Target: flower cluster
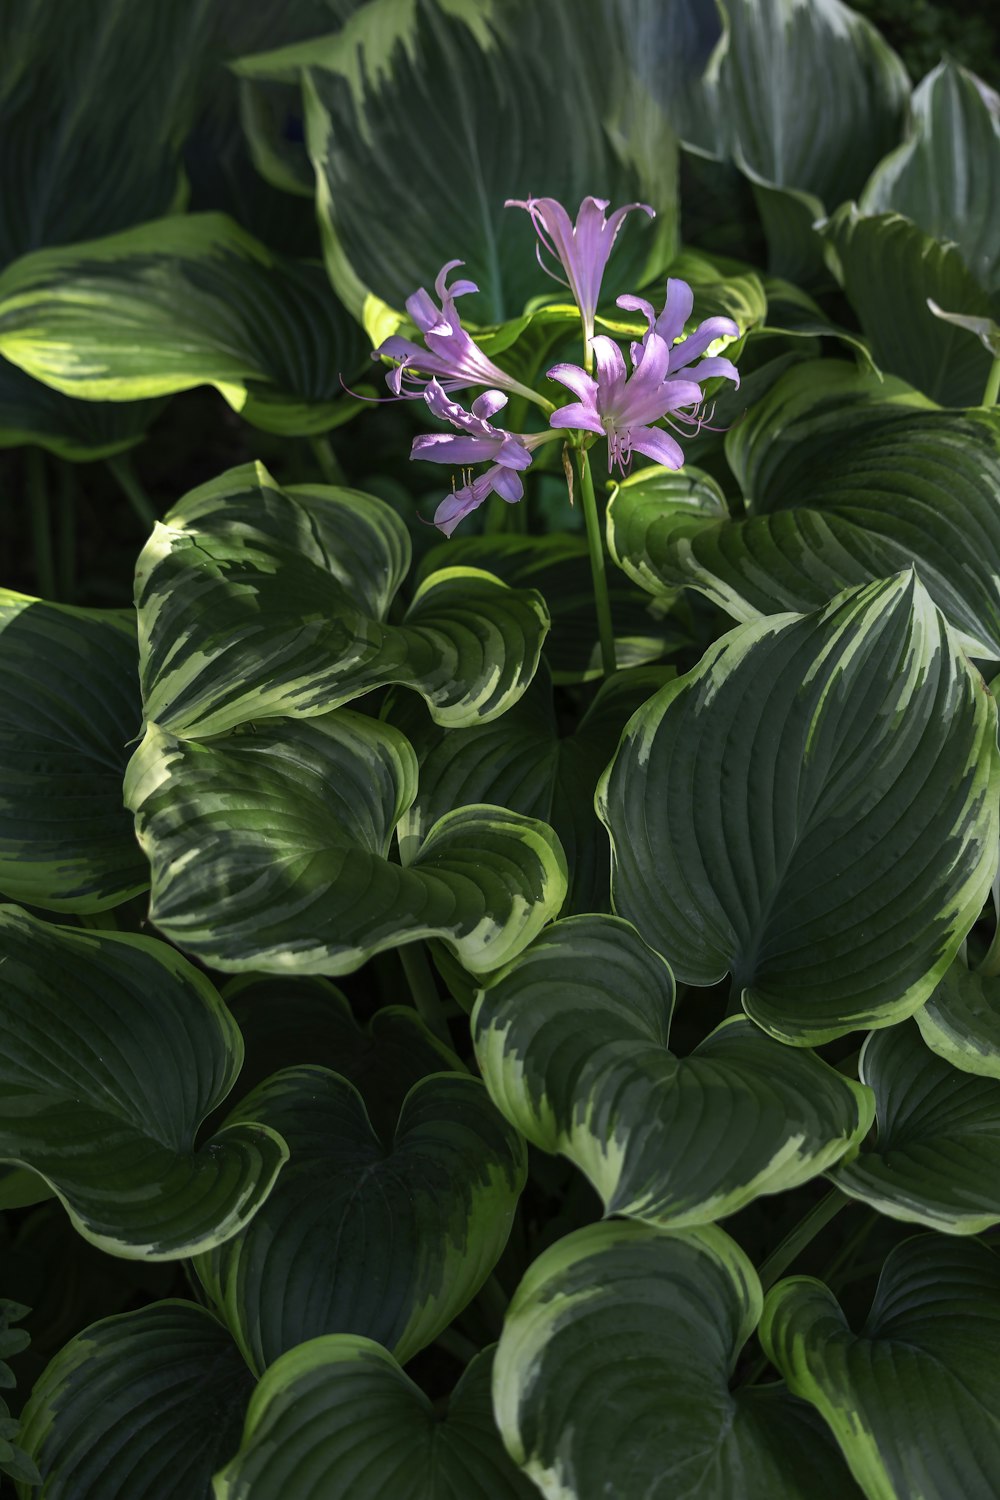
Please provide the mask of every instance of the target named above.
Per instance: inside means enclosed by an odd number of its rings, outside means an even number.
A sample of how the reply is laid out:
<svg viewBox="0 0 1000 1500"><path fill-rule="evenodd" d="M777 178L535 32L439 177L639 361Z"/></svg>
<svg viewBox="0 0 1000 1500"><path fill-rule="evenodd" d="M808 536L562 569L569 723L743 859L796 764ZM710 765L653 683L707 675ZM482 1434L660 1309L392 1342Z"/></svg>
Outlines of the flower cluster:
<svg viewBox="0 0 1000 1500"><path fill-rule="evenodd" d="M693 309L693 293L684 281L669 278L662 312L640 296L620 296L616 305L646 317L647 331L629 346L630 370L616 341L593 332L602 279L616 237L626 214L637 209L653 216L648 204L629 204L606 216L608 201L591 197L583 201L574 226L564 208L552 198L509 200L507 205L526 209L536 229L540 264L543 250L561 265L565 278L552 271L571 290L583 320L586 368L562 362L549 369L547 377L565 386L575 399L559 408L494 364L461 324L455 299L478 290L476 283L462 278L448 285L447 277L462 261L447 262L434 282L439 306L422 287L407 300L406 308L424 342L393 335L376 348L373 357L394 361L386 380L393 397L423 398L433 415L456 431L425 434L414 439L410 456L457 466L464 481L438 507L433 521L447 536L493 492L511 504L523 498L522 472L531 465L534 449L566 429L607 439L608 467L627 474L635 451L673 469L683 466L682 446L658 424L664 420L696 427L703 421L703 382L717 376L740 383L732 361L705 353L714 341L738 336L737 324L725 317L707 318L685 339L682 334ZM548 412L549 431L512 433L492 421L508 402L507 392L525 398ZM467 409L448 393L474 386L487 387ZM480 463L490 466L475 477L471 469Z"/></svg>

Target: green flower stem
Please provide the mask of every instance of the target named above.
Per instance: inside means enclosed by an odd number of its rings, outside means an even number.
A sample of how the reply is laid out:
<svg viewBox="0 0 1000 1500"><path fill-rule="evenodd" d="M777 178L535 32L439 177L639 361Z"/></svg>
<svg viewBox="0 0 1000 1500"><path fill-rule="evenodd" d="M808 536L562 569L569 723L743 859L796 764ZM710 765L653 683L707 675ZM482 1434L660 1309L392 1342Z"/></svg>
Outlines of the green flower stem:
<svg viewBox="0 0 1000 1500"><path fill-rule="evenodd" d="M345 475L328 437L321 434L312 436L309 440L310 446L324 480L330 485L343 486L346 482Z"/></svg>
<svg viewBox="0 0 1000 1500"><path fill-rule="evenodd" d="M759 1270L762 1289L766 1292L783 1274L786 1269L801 1252L850 1200L835 1186L797 1224L765 1260Z"/></svg>
<svg viewBox="0 0 1000 1500"><path fill-rule="evenodd" d="M25 456L36 576L39 595L46 600L53 600L56 596L56 582L53 555L50 510L44 454L40 448L30 447L25 450Z"/></svg>
<svg viewBox="0 0 1000 1500"><path fill-rule="evenodd" d="M156 523L157 517L155 510L133 470L130 462L124 455L107 459L107 466L140 521L150 532Z"/></svg>
<svg viewBox="0 0 1000 1500"><path fill-rule="evenodd" d="M430 1031L440 1040L450 1046L451 1042L444 1011L427 955L422 942L401 945L397 950L416 1010Z"/></svg>
<svg viewBox="0 0 1000 1500"><path fill-rule="evenodd" d="M993 361L984 392L982 404L987 407L996 405L1000 394L1000 355Z"/></svg>
<svg viewBox="0 0 1000 1500"><path fill-rule="evenodd" d="M601 525L587 453L582 447L577 450L577 459L580 482L582 508L585 522L596 608L603 670L606 678L612 676L616 669L615 643L606 575L604 547Z"/></svg>

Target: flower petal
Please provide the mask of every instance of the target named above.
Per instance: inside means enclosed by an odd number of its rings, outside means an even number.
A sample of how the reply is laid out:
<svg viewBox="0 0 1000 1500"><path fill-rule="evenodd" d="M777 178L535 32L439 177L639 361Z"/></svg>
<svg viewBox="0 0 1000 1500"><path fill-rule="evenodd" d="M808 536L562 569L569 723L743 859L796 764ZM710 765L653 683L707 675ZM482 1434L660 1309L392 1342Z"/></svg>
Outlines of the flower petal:
<svg viewBox="0 0 1000 1500"><path fill-rule="evenodd" d="M681 446L671 436L661 429L648 426L640 426L629 429L630 444L633 451L638 452L671 469L680 469L684 463L684 455Z"/></svg>
<svg viewBox="0 0 1000 1500"><path fill-rule="evenodd" d="M604 426L594 407L583 403L571 403L563 407L559 408L550 415L549 422L550 427L586 430L602 435L606 432Z"/></svg>
<svg viewBox="0 0 1000 1500"><path fill-rule="evenodd" d="M443 305L447 299L453 300L460 296L479 291L478 285L470 280L461 279L448 288L446 282L448 273L457 267L464 265L463 261L455 258L444 265L435 280L435 289L440 300Z"/></svg>
<svg viewBox="0 0 1000 1500"><path fill-rule="evenodd" d="M508 503L515 503L523 497L524 489L519 474L509 468L501 468L496 471L492 481L492 489Z"/></svg>
<svg viewBox="0 0 1000 1500"><path fill-rule="evenodd" d="M723 356L713 356L702 359L695 369L689 372L685 370L677 373L686 375L688 379L696 380L700 383L712 378L720 377L732 380L738 389L740 382L739 372L733 362ZM672 374L671 379L675 378Z"/></svg>
<svg viewBox="0 0 1000 1500"><path fill-rule="evenodd" d="M459 467L466 465L494 461L503 442L498 438L434 433L417 435L412 441L410 458L449 464Z"/></svg>
<svg viewBox="0 0 1000 1500"><path fill-rule="evenodd" d="M618 386L623 386L627 376L627 369L620 349L616 342L605 335L596 335L592 341L598 387L603 405L613 400Z"/></svg>
<svg viewBox="0 0 1000 1500"><path fill-rule="evenodd" d="M700 355L717 339L723 337L736 337L740 334L738 327L734 321L726 317L716 316L703 321L689 337L673 347L671 363L671 373L675 373Z"/></svg>
<svg viewBox="0 0 1000 1500"><path fill-rule="evenodd" d="M664 306L656 321L655 330L670 346L682 334L684 326L691 315L694 300L692 291L687 282L677 278L669 278L667 284L667 290Z"/></svg>
<svg viewBox="0 0 1000 1500"><path fill-rule="evenodd" d="M487 420L508 403L508 397L499 390L486 390L471 403L472 414L480 419Z"/></svg>
<svg viewBox="0 0 1000 1500"><path fill-rule="evenodd" d="M563 384L584 403L593 406L595 402L598 390L597 382L581 367L568 363L560 363L547 370L547 378Z"/></svg>

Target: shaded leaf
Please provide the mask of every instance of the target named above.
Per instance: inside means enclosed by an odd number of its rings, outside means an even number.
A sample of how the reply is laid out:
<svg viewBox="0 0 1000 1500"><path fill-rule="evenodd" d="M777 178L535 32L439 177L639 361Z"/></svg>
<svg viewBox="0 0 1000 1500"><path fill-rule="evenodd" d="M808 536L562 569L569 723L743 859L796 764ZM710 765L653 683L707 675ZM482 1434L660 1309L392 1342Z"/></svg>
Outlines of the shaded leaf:
<svg viewBox="0 0 1000 1500"><path fill-rule="evenodd" d="M615 918L588 916L558 922L481 993L471 1022L479 1065L496 1105L527 1139L544 1150L565 1155L585 1173L604 1202L606 1211L678 1228L710 1222L738 1211L759 1195L792 1189L858 1148L872 1121L871 1096L806 1051L790 1052L742 1017L724 1021L688 1057L678 1058L668 1050L674 991L670 969L627 924Z"/></svg>
<svg viewBox="0 0 1000 1500"><path fill-rule="evenodd" d="M211 1475L237 1448L245 1408L255 1385L251 1373L225 1329L203 1307L172 1299L100 1321L72 1339L50 1363L35 1386L23 1416L23 1439L42 1476L36 1500L210 1500Z"/></svg>
<svg viewBox="0 0 1000 1500"><path fill-rule="evenodd" d="M81 401L70 398L34 379L9 361L0 358L0 448L33 444L74 463L112 456L128 450L141 441L147 429L164 404L155 400L127 403Z"/></svg>
<svg viewBox="0 0 1000 1500"><path fill-rule="evenodd" d="M362 1334L385 1344L403 1364L452 1322L480 1288L502 1253L526 1174L524 1145L493 1107L480 1080L442 1073L420 1080L409 1092L392 1131L382 1140L374 1133L359 1092L345 1079L320 1067L305 1066L280 1072L258 1087L229 1118L232 1124L263 1118L288 1141L292 1158L269 1204L240 1237L195 1261L197 1274L254 1369L259 1372L292 1347L326 1333Z"/></svg>
<svg viewBox="0 0 1000 1500"><path fill-rule="evenodd" d="M548 826L497 807L461 807L437 822L403 868L388 858L392 833L416 794L416 759L407 741L389 726L344 710L320 718L264 724L258 731L208 743L183 741L151 726L128 768L124 790L152 869L151 919L171 940L217 968L335 975L351 972L377 952L428 936L441 937L470 971L481 973L508 961L558 912L566 892L566 858Z"/></svg>
<svg viewBox="0 0 1000 1500"><path fill-rule="evenodd" d="M494 1351L485 1350L473 1360L451 1395L446 1413L442 1415L385 1350L369 1339L342 1335L316 1339L289 1352L266 1372L251 1402L240 1452L215 1479L215 1500L281 1500L293 1494L297 1500L325 1500L336 1493L359 1500L451 1500L459 1495L480 1500L532 1500L537 1491L518 1474L502 1449L492 1414L489 1391Z"/></svg>
<svg viewBox="0 0 1000 1500"><path fill-rule="evenodd" d="M131 819L122 804L121 783L128 757L127 746L141 725L134 615L129 611L97 611L50 604L0 589L0 887L7 897L50 910L91 913L115 906L148 886L148 869L135 840Z"/></svg>
<svg viewBox="0 0 1000 1500"><path fill-rule="evenodd" d="M791 1389L813 1404L829 1425L853 1473L870 1500L890 1500L919 1493L923 1500L991 1500L1000 1485L1000 1372L995 1353L1000 1329L1000 1262L984 1245L925 1234L897 1246L887 1258L868 1319L856 1336L830 1291L821 1283L802 1276L783 1281L769 1292L761 1325L761 1338L770 1359L785 1375Z"/></svg>
<svg viewBox="0 0 1000 1500"><path fill-rule="evenodd" d="M51 926L11 906L0 910L4 960L0 970L0 1157L29 1167L50 1182L81 1235L111 1254L155 1260L181 1258L237 1232L265 1200L288 1150L269 1127L248 1122L195 1145L198 1125L233 1085L243 1053L238 1030L209 981L171 949L153 939Z"/></svg>
<svg viewBox="0 0 1000 1500"><path fill-rule="evenodd" d="M909 1023L869 1037L862 1050L859 1075L875 1091L878 1131L877 1140L854 1160L832 1173L841 1190L892 1217L954 1234L976 1234L1000 1221L1000 1081L959 1071L926 1047L916 1024Z"/></svg>
<svg viewBox="0 0 1000 1500"><path fill-rule="evenodd" d="M600 1500L610 1494L656 1500L693 1500L702 1496L738 1496L743 1500L850 1500L856 1493L834 1447L805 1406L779 1385L729 1389L739 1352L756 1325L762 1301L758 1276L738 1245L715 1227L671 1232L641 1224L608 1222L582 1229L557 1242L531 1265L511 1303L496 1357L494 1407L507 1450L546 1497Z"/></svg>
<svg viewBox="0 0 1000 1500"><path fill-rule="evenodd" d="M598 812L612 835L612 901L688 984L711 985L730 972L750 1017L781 1041L817 1043L861 1026L885 1027L914 1012L932 993L986 900L996 866L997 758L992 701L917 579L911 573L846 592L812 617L779 615L735 629L715 644L695 669L663 689L630 721L617 756L598 788Z"/></svg>
<svg viewBox="0 0 1000 1500"><path fill-rule="evenodd" d="M280 489L261 464L247 464L189 493L155 529L137 563L136 594L140 634L140 667L146 718L177 733L204 736L276 715L319 715L386 683L402 683L423 695L437 721L451 725L482 722L505 711L523 692L535 670L549 620L536 591L509 589L490 574L470 569L443 569L423 581L400 627L384 621L410 561L407 530L388 504L358 491L317 486Z"/></svg>

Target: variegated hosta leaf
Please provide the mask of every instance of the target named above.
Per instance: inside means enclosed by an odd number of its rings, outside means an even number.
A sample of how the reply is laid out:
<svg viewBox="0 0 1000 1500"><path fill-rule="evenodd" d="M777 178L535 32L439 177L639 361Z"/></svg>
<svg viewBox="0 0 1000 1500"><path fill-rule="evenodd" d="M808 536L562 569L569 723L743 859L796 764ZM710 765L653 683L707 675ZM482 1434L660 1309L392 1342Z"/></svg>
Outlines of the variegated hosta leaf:
<svg viewBox="0 0 1000 1500"><path fill-rule="evenodd" d="M494 1350L485 1350L472 1361L452 1393L445 1414L413 1383L387 1351L367 1338L338 1335L315 1339L287 1353L266 1372L250 1402L241 1449L215 1480L214 1500L333 1500L333 1496L363 1500L537 1500L537 1491L522 1477L504 1452L492 1415L490 1390Z"/></svg>
<svg viewBox="0 0 1000 1500"><path fill-rule="evenodd" d="M35 1385L23 1415L23 1438L41 1473L41 1488L29 1491L36 1500L208 1500L212 1474L237 1450L245 1410L254 1387L253 1377L227 1331L203 1307L172 1299L98 1322L73 1338L51 1361Z"/></svg>
<svg viewBox="0 0 1000 1500"><path fill-rule="evenodd" d="M148 868L135 840L131 819L122 805L121 783L128 757L127 745L141 725L134 614L130 611L90 610L54 605L0 589L0 889L9 898L56 911L95 912L115 906L148 886Z"/></svg>
<svg viewBox="0 0 1000 1500"><path fill-rule="evenodd" d="M868 1500L897 1500L914 1495L926 1500L991 1500L1000 1490L1000 1366L996 1353L1000 1337L1000 1260L983 1244L923 1234L896 1247L887 1258L868 1319L856 1335L826 1285L801 1276L782 1281L769 1292L760 1329L764 1348L793 1391L813 1404L823 1416Z"/></svg>
<svg viewBox="0 0 1000 1500"><path fill-rule="evenodd" d="M124 793L152 868L151 919L171 940L217 968L337 975L353 971L375 953L423 937L441 937L470 972L482 973L512 959L560 909L567 889L565 855L550 827L498 807L459 808L437 822L404 868L387 858L393 831L416 795L416 758L406 739L389 726L345 710L321 718L264 723L259 730L208 743L179 740L151 725L127 770Z"/></svg>
<svg viewBox="0 0 1000 1500"><path fill-rule="evenodd" d="M544 603L535 590L512 590L491 575L473 569L443 569L423 581L401 626L384 620L410 562L409 540L404 525L386 503L356 491L318 486L281 489L259 463L232 470L187 495L155 530L138 560L136 580L141 672L146 718L187 737L217 734L244 722L280 715L319 715L386 683L401 683L423 695L436 721L451 726L483 722L504 712L521 695L534 673L549 622Z"/></svg>
<svg viewBox="0 0 1000 1500"><path fill-rule="evenodd" d="M764 498L767 513L734 521L713 482L696 471L643 470L618 487L608 511L609 545L623 569L655 595L667 596L684 584L697 588L739 621L788 609L806 611L819 607L846 586L864 583L915 564L925 586L966 649L977 658L1000 659L1000 416L986 411L967 416L952 412L852 414L823 434L804 436L801 449L785 448L786 472L770 470L775 490ZM768 441L767 423L758 421L746 444ZM800 488L792 478L808 463L811 478ZM782 430L781 442L794 445L795 426Z"/></svg>
<svg viewBox="0 0 1000 1500"><path fill-rule="evenodd" d="M157 1261L189 1256L236 1233L259 1209L289 1153L272 1128L248 1120L195 1145L199 1124L233 1086L243 1051L238 1029L209 980L168 947L154 939L55 927L13 907L0 908L0 1159L25 1164L50 1182L82 1236L112 1254Z"/></svg>
<svg viewBox="0 0 1000 1500"><path fill-rule="evenodd" d="M932 993L988 896L997 860L998 778L995 705L918 579L911 573L845 592L814 616L776 616L736 628L709 650L695 669L666 687L635 715L598 790L598 809L612 836L614 909L630 920L688 984L709 985L731 972L748 1014L775 1037L798 1044L828 1040L860 1026L885 1027L913 1013Z"/></svg>
<svg viewBox="0 0 1000 1500"><path fill-rule="evenodd" d="M957 959L945 975L925 1006L918 1011L915 1017L925 1044L959 1070L1000 1080L1000 976L970 970Z"/></svg>
<svg viewBox="0 0 1000 1500"><path fill-rule="evenodd" d="M527 1139L548 1152L560 1152L580 1167L600 1194L607 1212L678 1227L707 1223L735 1212L760 1195L790 1189L810 1179L859 1146L873 1119L871 1095L805 1051L789 1051L744 1018L728 1019L684 1059L667 1050L674 994L670 969L625 922L589 915L558 922L479 996L471 1025L480 1067L494 1102Z"/></svg>
<svg viewBox="0 0 1000 1500"><path fill-rule="evenodd" d="M360 335L332 294L321 267L276 255L223 214L197 214L162 219L100 239L27 255L0 274L0 354L30 375L66 395L91 401L133 401L211 384L255 426L287 434L326 431L351 410L339 381L364 357Z"/></svg>
<svg viewBox="0 0 1000 1500"><path fill-rule="evenodd" d="M952 1234L977 1234L1000 1221L1000 1080L959 1071L926 1047L915 1022L870 1035L862 1051L859 1074L875 1093L878 1128L877 1140L852 1161L837 1168L833 1175L838 1187L889 1216Z"/></svg>
<svg viewBox="0 0 1000 1500"><path fill-rule="evenodd" d="M316 1064L343 1075L360 1093L373 1127L379 1136L390 1137L406 1094L418 1080L434 1072L467 1070L456 1054L430 1032L411 1005L391 1005L378 1010L366 1027L358 1023L344 994L323 978L264 977L231 980L222 991L224 1001L240 1027L246 1054L237 1084L227 1104L229 1108L276 1071L306 1063Z"/></svg>
<svg viewBox="0 0 1000 1500"><path fill-rule="evenodd" d="M481 294L463 301L463 319L495 324L520 314L531 296L551 294L552 284L533 256L534 234L525 212L504 208L504 200L549 195L576 208L585 194L598 194L618 204L639 199L661 211L657 225L626 223L604 287L611 294L638 285L665 265L676 246L676 154L673 139L660 120L612 118L631 105L627 64L615 27L604 22L599 6L578 0L572 16L558 0L512 0L490 7L425 0L402 6L395 0L369 0L335 34L239 61L237 71L245 78L301 83L305 102L307 147L316 173L318 207L330 277L338 293L359 318L371 292L397 309L420 284L429 288L442 265L460 254ZM575 81L572 91L551 89L551 58ZM482 149L503 118L505 149ZM553 152L549 142L569 128L573 150ZM448 160L449 192L441 191L440 162ZM448 109L441 112L440 80L447 78Z"/></svg>
<svg viewBox="0 0 1000 1500"><path fill-rule="evenodd" d="M478 537L457 537L431 549L421 564L420 575L425 578L434 568L450 564L487 569L513 588L539 590L551 618L551 629L545 641L544 653L556 685L598 680L603 676L588 548L584 537L567 534L536 536L491 534ZM690 643L690 635L682 623L674 618L654 616L643 593L615 574L608 578L609 598L616 641L617 667L628 668L655 661Z"/></svg>
<svg viewBox="0 0 1000 1500"><path fill-rule="evenodd" d="M828 258L853 307L879 367L903 378L940 404L955 407L978 405L982 400L990 366L989 356L978 340L962 329L936 318L927 306L928 298L950 312L976 316L997 317L996 300L981 289L954 245L936 241L904 217L892 213L866 217L852 204L844 204L823 227Z"/></svg>
<svg viewBox="0 0 1000 1500"><path fill-rule="evenodd" d="M398 826L402 848L418 846L432 825L454 807L479 803L495 804L551 824L567 853L570 881L567 908L573 911L607 910L609 898L607 836L594 814L593 801L597 780L615 750L626 720L672 673L672 669L649 667L620 673L603 683L571 737L560 736L551 682L544 664L524 697L498 721L462 731L437 727L412 696L399 700L390 716L412 743L420 763L417 798Z"/></svg>
<svg viewBox="0 0 1000 1500"><path fill-rule="evenodd" d="M75 401L32 378L15 365L0 357L0 449L32 444L73 462L93 460L122 453L141 441L147 428L164 404L161 400L127 403Z"/></svg>
<svg viewBox="0 0 1000 1500"><path fill-rule="evenodd" d="M292 1158L270 1200L243 1234L194 1262L211 1301L226 1320L252 1367L259 1372L295 1345L327 1333L362 1334L388 1346L404 1364L454 1320L480 1288L503 1251L526 1174L524 1143L494 1109L479 1079L440 1073L419 1081L408 1094L393 1129L381 1139L375 1134L359 1092L344 1078L319 1067L305 1066L274 1074L238 1106L228 1123L264 1119L288 1141Z"/></svg>
<svg viewBox="0 0 1000 1500"><path fill-rule="evenodd" d="M754 179L811 194L831 208L857 192L878 159L895 144L910 86L902 63L871 24L836 0L725 0L726 30L705 79L719 142Z"/></svg>
<svg viewBox="0 0 1000 1500"><path fill-rule="evenodd" d="M809 1409L780 1384L731 1390L736 1361L760 1314L762 1298L756 1271L736 1243L715 1227L671 1232L636 1223L606 1222L577 1231L553 1245L529 1269L512 1299L497 1352L493 1384L494 1409L507 1450L548 1500L603 1500L610 1495L647 1500L855 1500L858 1495L831 1441Z"/></svg>
<svg viewBox="0 0 1000 1500"><path fill-rule="evenodd" d="M865 214L895 211L910 219L935 240L956 242L968 267L986 291L1000 291L1000 100L969 71L946 57L921 83L911 98L911 118L907 139L877 166L858 201Z"/></svg>

